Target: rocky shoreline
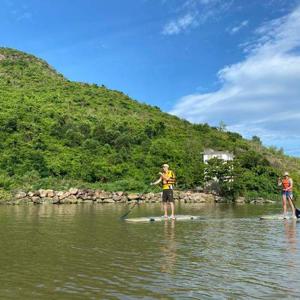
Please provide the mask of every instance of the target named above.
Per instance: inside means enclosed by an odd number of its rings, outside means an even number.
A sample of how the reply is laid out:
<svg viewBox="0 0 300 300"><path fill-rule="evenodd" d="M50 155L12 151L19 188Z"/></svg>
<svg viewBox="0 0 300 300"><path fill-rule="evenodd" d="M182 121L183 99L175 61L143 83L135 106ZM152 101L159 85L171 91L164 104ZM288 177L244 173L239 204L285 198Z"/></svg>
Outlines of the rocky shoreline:
<svg viewBox="0 0 300 300"><path fill-rule="evenodd" d="M118 192L109 192L101 190L71 188L67 191L57 191L49 189L42 189L35 191L24 192L22 191L15 194L12 200L2 202L2 204L18 205L23 204L77 204L90 203L95 204L118 203L126 203L138 201L142 203L157 203L161 201L161 193L144 193L140 194L136 193L129 193L120 191ZM214 194L200 192L186 191L174 191L174 198L176 202L191 203L226 203L228 200ZM240 204L245 203L259 204L266 203L274 203L274 201L262 198L252 199L251 201L247 200L243 197L239 197L235 202Z"/></svg>

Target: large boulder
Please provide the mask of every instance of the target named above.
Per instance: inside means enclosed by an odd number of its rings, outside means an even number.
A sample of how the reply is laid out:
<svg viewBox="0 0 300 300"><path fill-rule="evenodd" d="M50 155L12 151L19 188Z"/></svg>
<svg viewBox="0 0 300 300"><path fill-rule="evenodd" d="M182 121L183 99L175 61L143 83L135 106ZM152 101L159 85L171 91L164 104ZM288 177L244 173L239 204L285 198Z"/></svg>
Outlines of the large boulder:
<svg viewBox="0 0 300 300"><path fill-rule="evenodd" d="M148 193L143 195L145 196L143 198L146 200L152 200L150 199L154 198L155 194L152 192Z"/></svg>
<svg viewBox="0 0 300 300"><path fill-rule="evenodd" d="M55 196L51 198L44 198L43 201L44 204L58 204L60 203L58 198L59 197Z"/></svg>
<svg viewBox="0 0 300 300"><path fill-rule="evenodd" d="M87 189L86 191L86 195L92 198L93 197L95 196L95 191L91 189Z"/></svg>
<svg viewBox="0 0 300 300"><path fill-rule="evenodd" d="M239 197L234 201L237 203L246 203L246 201L245 197Z"/></svg>
<svg viewBox="0 0 300 300"><path fill-rule="evenodd" d="M84 191L84 190L79 189L77 193L77 198L81 198L82 194L83 196L85 192Z"/></svg>
<svg viewBox="0 0 300 300"><path fill-rule="evenodd" d="M77 204L78 202L78 200L75 195L69 195L69 196L61 200L60 199L60 203L65 204Z"/></svg>
<svg viewBox="0 0 300 300"><path fill-rule="evenodd" d="M74 195L70 195L68 198L71 204L77 204L78 202L77 197Z"/></svg>
<svg viewBox="0 0 300 300"><path fill-rule="evenodd" d="M69 191L70 195L76 195L77 194L79 190L76 188L70 188Z"/></svg>
<svg viewBox="0 0 300 300"><path fill-rule="evenodd" d="M193 193L195 194L191 194L189 197L191 201L191 202L196 203L203 203L207 202L206 198L205 198L199 193Z"/></svg>
<svg viewBox="0 0 300 300"><path fill-rule="evenodd" d="M93 196L90 196L90 195L86 193L86 194L81 195L80 198L85 201L88 200L93 200Z"/></svg>
<svg viewBox="0 0 300 300"><path fill-rule="evenodd" d="M268 199L265 199L265 203L274 204L276 203L276 201Z"/></svg>
<svg viewBox="0 0 300 300"><path fill-rule="evenodd" d="M46 191L46 197L48 198L52 198L56 195L55 194L54 190L49 189L47 190Z"/></svg>
<svg viewBox="0 0 300 300"><path fill-rule="evenodd" d="M181 192L176 190L173 192L173 196L175 200L179 200L181 197Z"/></svg>
<svg viewBox="0 0 300 300"><path fill-rule="evenodd" d="M29 201L31 201L27 198L22 198L24 199L17 199L12 201L11 204L13 205L28 204Z"/></svg>
<svg viewBox="0 0 300 300"><path fill-rule="evenodd" d="M98 197L99 199L102 192L102 190L96 189L94 194L97 200Z"/></svg>
<svg viewBox="0 0 300 300"><path fill-rule="evenodd" d="M137 200L141 197L140 196L139 194L132 193L127 195L128 200L132 201L133 200Z"/></svg>
<svg viewBox="0 0 300 300"><path fill-rule="evenodd" d="M189 191L185 192L179 192L176 196L177 199L181 199L185 201L189 200L192 198L190 197L192 193Z"/></svg>
<svg viewBox="0 0 300 300"><path fill-rule="evenodd" d="M258 197L256 200L257 203L264 203L265 201L265 199L261 197Z"/></svg>
<svg viewBox="0 0 300 300"><path fill-rule="evenodd" d="M38 194L38 192L35 192L32 191L28 192L28 197L30 197L30 198L34 196L37 196Z"/></svg>
<svg viewBox="0 0 300 300"><path fill-rule="evenodd" d="M35 204L41 204L42 202L40 197L36 196L35 196L31 198L32 202Z"/></svg>
<svg viewBox="0 0 300 300"><path fill-rule="evenodd" d="M250 204L263 204L265 202L264 198L260 197L259 197L255 199L250 201Z"/></svg>
<svg viewBox="0 0 300 300"><path fill-rule="evenodd" d="M218 203L227 203L228 201L226 198L218 196L215 196L215 202Z"/></svg>
<svg viewBox="0 0 300 300"><path fill-rule="evenodd" d="M38 189L40 190L37 192L39 192L39 196L42 198L46 198L47 196L47 190L42 189Z"/></svg>
<svg viewBox="0 0 300 300"><path fill-rule="evenodd" d="M116 202L122 201L121 200L122 198L123 197L116 194L115 193L112 197L112 200Z"/></svg>
<svg viewBox="0 0 300 300"><path fill-rule="evenodd" d="M15 196L16 199L22 199L26 197L27 195L25 192L21 191L22 192L18 192Z"/></svg>
<svg viewBox="0 0 300 300"><path fill-rule="evenodd" d="M106 199L102 200L102 203L114 203L116 202L112 199Z"/></svg>
<svg viewBox="0 0 300 300"><path fill-rule="evenodd" d="M212 194L202 193L198 193L202 196L201 197L205 199L205 202L210 203L214 203L215 201L215 196Z"/></svg>
<svg viewBox="0 0 300 300"><path fill-rule="evenodd" d="M59 191L56 193L56 197L57 196L59 200L62 200L69 197L70 195L70 193L68 192Z"/></svg>
<svg viewBox="0 0 300 300"><path fill-rule="evenodd" d="M127 202L127 196L124 195L121 197L121 201L120 199L119 203L123 203Z"/></svg>
<svg viewBox="0 0 300 300"><path fill-rule="evenodd" d="M99 198L103 200L104 199L108 199L112 198L112 193L108 192L101 191L100 193L96 194L97 196L97 198Z"/></svg>

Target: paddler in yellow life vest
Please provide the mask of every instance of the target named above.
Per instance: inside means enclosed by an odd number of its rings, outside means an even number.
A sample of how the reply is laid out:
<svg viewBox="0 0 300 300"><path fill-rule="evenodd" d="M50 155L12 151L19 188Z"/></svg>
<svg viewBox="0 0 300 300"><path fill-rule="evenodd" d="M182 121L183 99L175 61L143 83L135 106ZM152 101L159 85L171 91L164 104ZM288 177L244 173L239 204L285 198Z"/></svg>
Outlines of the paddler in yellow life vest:
<svg viewBox="0 0 300 300"><path fill-rule="evenodd" d="M155 185L160 183L161 181L162 183L163 192L162 195L162 199L164 210L164 217L168 219L168 205L172 206L171 207L171 219L175 219L174 211L175 213L173 194L174 185L176 181L175 175L173 171L169 170L169 165L164 163L162 167L163 171L159 172L160 178L156 181L152 183L151 184L151 185Z"/></svg>
<svg viewBox="0 0 300 300"><path fill-rule="evenodd" d="M297 218L295 212L295 208L292 201L293 197L292 191L293 187L293 182L292 178L289 177L289 173L285 171L283 179L279 178L278 181L278 186L281 186L282 188L282 196L283 208L283 212L284 218L287 218L287 201L288 201L290 208L291 206L292 214L292 218Z"/></svg>

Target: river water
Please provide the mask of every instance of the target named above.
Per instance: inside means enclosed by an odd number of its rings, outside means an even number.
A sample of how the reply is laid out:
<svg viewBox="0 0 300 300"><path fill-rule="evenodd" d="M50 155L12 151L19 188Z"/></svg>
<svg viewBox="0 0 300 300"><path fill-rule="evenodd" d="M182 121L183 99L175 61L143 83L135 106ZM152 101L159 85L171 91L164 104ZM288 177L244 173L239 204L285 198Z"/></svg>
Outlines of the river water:
<svg viewBox="0 0 300 300"><path fill-rule="evenodd" d="M280 213L280 205L216 205L182 204L177 206L177 213L200 215L202 219L193 221L173 221L135 224L123 222L119 219L126 209L123 205L85 205L0 206L0 234L1 238L0 255L0 299L212 299L275 299L288 298L292 299L300 297L300 223L293 221L260 221L258 217L264 214ZM162 215L160 204L143 204L133 209L130 217Z"/></svg>

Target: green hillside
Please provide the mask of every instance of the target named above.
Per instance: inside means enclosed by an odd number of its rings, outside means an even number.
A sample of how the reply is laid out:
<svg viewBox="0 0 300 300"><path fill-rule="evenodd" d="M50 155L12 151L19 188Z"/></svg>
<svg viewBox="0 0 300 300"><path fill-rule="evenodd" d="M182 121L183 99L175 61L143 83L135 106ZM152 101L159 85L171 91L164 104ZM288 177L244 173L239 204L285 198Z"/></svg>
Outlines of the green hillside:
<svg viewBox="0 0 300 300"><path fill-rule="evenodd" d="M203 185L204 177L201 151L205 148L224 149L234 152L236 157L235 168L235 195L263 195L279 193L275 186L277 176L285 169L290 170L295 178L299 179L300 159L285 157L279 150L265 148L255 139L251 141L245 140L238 133L225 132L219 129L210 127L206 124L196 125L162 112L157 108L133 100L121 92L107 89L107 87L69 81L43 61L35 57L13 49L0 48L0 150L0 188L7 191L20 189L55 188L66 188L70 186L102 188L112 190L144 190L149 182L156 179L161 163L168 162L177 174L179 188L185 189Z"/></svg>

